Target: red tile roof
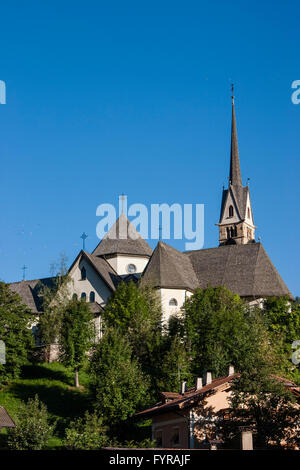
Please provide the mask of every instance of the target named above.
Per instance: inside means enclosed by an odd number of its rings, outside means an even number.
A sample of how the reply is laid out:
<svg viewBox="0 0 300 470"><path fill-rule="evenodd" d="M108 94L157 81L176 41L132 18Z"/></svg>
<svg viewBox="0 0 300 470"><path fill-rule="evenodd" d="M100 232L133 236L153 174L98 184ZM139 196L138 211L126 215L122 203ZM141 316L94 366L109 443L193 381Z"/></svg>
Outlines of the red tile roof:
<svg viewBox="0 0 300 470"><path fill-rule="evenodd" d="M175 408L183 408L189 406L193 404L205 394L212 391L225 384L229 383L240 374L235 374L233 375L214 379L211 383L204 386L199 390L197 390L193 387L183 394L176 393L170 392L163 392L163 395L167 398L171 398L171 394L176 397L172 400L165 403L159 403L134 415L137 417L142 417L161 413L173 410Z"/></svg>

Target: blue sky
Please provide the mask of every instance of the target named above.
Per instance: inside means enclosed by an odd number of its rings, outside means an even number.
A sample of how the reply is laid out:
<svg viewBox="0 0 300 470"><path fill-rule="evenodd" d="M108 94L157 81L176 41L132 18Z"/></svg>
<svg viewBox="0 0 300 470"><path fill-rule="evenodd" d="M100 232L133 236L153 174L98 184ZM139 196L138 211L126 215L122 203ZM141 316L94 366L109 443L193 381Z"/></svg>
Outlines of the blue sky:
<svg viewBox="0 0 300 470"><path fill-rule="evenodd" d="M50 275L50 265L64 251L71 263L81 247L80 235L84 230L89 236L86 247L90 252L99 241L96 235L96 206L105 202L116 204L118 196L123 192L128 195L128 203L205 203L205 247L217 246L217 228L222 186L227 183L229 167L231 107L230 98L230 83L236 83L236 107L240 154L244 184L249 176L253 209L257 232L273 262L294 295L300 295L299 205L300 195L299 131L300 107L291 102L291 82L300 78L299 43L299 3L262 1L126 1L44 1L10 1L1 4L1 30L0 77L7 85L7 105L0 105L1 208L0 217L0 278L8 282L21 280L23 263L28 266L27 277L31 279ZM184 242L169 240L173 246L184 250Z"/></svg>

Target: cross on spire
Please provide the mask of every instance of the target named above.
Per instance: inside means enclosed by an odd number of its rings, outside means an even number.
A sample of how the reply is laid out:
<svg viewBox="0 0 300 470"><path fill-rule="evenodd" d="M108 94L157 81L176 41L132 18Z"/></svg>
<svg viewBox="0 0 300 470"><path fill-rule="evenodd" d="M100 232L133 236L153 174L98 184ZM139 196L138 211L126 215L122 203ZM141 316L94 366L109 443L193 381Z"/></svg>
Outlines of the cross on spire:
<svg viewBox="0 0 300 470"><path fill-rule="evenodd" d="M24 263L24 265L21 269L23 270L23 280L25 280L25 273L26 269L28 269L25 265Z"/></svg>
<svg viewBox="0 0 300 470"><path fill-rule="evenodd" d="M85 241L88 236L84 231L80 237L82 239L83 243L83 252L85 249Z"/></svg>

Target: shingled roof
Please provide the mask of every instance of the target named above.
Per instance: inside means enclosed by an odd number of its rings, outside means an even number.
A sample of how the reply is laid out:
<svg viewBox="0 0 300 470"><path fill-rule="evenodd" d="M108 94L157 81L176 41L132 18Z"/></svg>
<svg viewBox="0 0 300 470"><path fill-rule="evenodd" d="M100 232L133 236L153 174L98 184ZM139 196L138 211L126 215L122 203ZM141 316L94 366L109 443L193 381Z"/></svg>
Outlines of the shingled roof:
<svg viewBox="0 0 300 470"><path fill-rule="evenodd" d="M9 285L10 289L21 297L24 303L33 313L37 313L42 311L42 300L43 302L42 291L43 287L55 288L55 277L46 278L31 280L23 280L19 282L11 283Z"/></svg>
<svg viewBox="0 0 300 470"><path fill-rule="evenodd" d="M190 389L183 394L171 394L166 392L162 392L163 395L167 395L170 401L164 402L160 402L140 412L135 414L135 417L141 418L148 417L158 414L162 413L166 413L177 409L177 410L192 406L196 404L200 400L207 394L215 393L219 387L229 384L228 385L229 388L231 382L238 377L238 374L234 374L232 375L213 379L211 383L203 386L199 391L194 387Z"/></svg>
<svg viewBox="0 0 300 470"><path fill-rule="evenodd" d="M198 280L198 287L204 288L209 285L216 286L225 286L233 292L238 294L242 297L255 298L274 296L282 296L287 295L293 300L292 295L269 258L261 243L251 243L245 244L229 245L194 251L186 252L186 256L191 260L193 268Z"/></svg>
<svg viewBox="0 0 300 470"><path fill-rule="evenodd" d="M158 287L165 288L180 288L190 290L194 290L199 284L189 257L172 247L160 241L157 245L142 275L143 280L147 281Z"/></svg>
<svg viewBox="0 0 300 470"><path fill-rule="evenodd" d="M80 252L70 267L69 272L71 271L77 260L83 257L89 262L98 274L104 281L109 288L114 291L116 287L122 280L121 278L109 263L103 258L92 255L85 251L81 250Z"/></svg>
<svg viewBox="0 0 300 470"><path fill-rule="evenodd" d="M14 422L10 416L7 411L4 407L0 406L0 429L4 427L8 427L13 428L16 426Z"/></svg>
<svg viewBox="0 0 300 470"><path fill-rule="evenodd" d="M152 253L152 249L139 233L130 221L122 214L97 246L91 255L98 256L102 256L116 254L121 254L141 256L145 256L150 257Z"/></svg>
<svg viewBox="0 0 300 470"><path fill-rule="evenodd" d="M220 216L219 222L221 223L224 215L224 211L226 203L228 197L228 193L232 192L232 197L236 204L237 208L238 214L241 220L243 220L246 218L247 200L249 192L249 186L242 187L244 186L236 186L230 185L228 189L223 189Z"/></svg>

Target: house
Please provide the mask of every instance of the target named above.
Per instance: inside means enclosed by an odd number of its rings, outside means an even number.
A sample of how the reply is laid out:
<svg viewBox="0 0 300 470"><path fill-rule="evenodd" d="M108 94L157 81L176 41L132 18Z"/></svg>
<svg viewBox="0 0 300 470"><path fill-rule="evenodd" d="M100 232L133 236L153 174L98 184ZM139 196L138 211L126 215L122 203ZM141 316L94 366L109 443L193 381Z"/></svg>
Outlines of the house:
<svg viewBox="0 0 300 470"><path fill-rule="evenodd" d="M261 243L255 241L255 226L248 184L242 184L236 124L234 97L232 97L232 115L230 169L227 189L223 188L220 215L218 223L219 243L218 247L185 252L181 252L160 240L153 251L126 217L122 214L91 254L81 250L68 270L72 281L69 293L70 297L84 298L91 303L100 336L101 328L101 314L107 302L120 282L141 279L154 285L158 290L161 300L164 324L168 323L169 318L181 308L187 298L191 296L196 288L204 288L208 286L224 286L251 304L261 304L264 298L272 296L287 296L293 300L292 295L274 266ZM53 278L11 283L11 289L20 294L23 300L38 316L41 312L40 285L53 283Z"/></svg>
<svg viewBox="0 0 300 470"><path fill-rule="evenodd" d="M152 439L156 441L156 447L189 449L200 448L216 448L221 442L221 436L215 436L213 430L213 424L220 419L226 419L230 408L229 399L231 395L231 384L238 376L235 372L231 365L227 376L213 379L211 372L206 372L202 378L197 378L194 388L186 390L186 383L182 382L181 393L167 392L161 392L161 401L135 415L137 419L152 419ZM241 429L241 441L243 449L251 449L252 443L251 429ZM280 381L300 400L300 387L290 381L279 377L275 378Z"/></svg>
<svg viewBox="0 0 300 470"><path fill-rule="evenodd" d="M0 406L0 430L5 427L9 428L13 428L17 426L15 424L14 422L7 411L4 407Z"/></svg>

